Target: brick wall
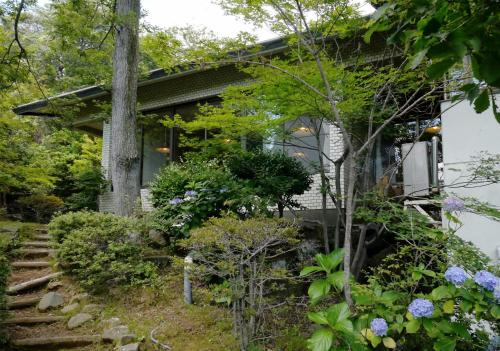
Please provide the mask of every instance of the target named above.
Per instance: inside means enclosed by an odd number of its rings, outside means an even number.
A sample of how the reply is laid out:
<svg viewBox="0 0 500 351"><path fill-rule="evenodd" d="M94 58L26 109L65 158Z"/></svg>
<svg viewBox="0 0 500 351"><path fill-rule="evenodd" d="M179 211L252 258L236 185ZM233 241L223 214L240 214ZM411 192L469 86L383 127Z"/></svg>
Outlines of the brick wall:
<svg viewBox="0 0 500 351"><path fill-rule="evenodd" d="M321 209L322 203L320 188L321 188L321 180L319 174L315 174L313 177L313 183L310 190L299 196L295 196L295 200L299 202L302 206L308 209ZM330 124L329 129L329 158L334 160L341 156L343 151L343 139L340 130L336 127ZM326 163L329 167L330 173L326 174L330 179L333 186L335 181L334 174L334 166L328 159ZM328 196L327 197L327 204L328 208L336 208ZM341 180L342 188L344 183L343 174L343 168L341 170L342 175Z"/></svg>

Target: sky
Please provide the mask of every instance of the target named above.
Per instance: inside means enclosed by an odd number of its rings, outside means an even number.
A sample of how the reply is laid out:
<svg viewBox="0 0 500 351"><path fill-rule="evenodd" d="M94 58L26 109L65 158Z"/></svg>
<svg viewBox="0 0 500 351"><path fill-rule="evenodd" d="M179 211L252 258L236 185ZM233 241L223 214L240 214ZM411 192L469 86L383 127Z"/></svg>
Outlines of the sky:
<svg viewBox="0 0 500 351"><path fill-rule="evenodd" d="M183 26L189 25L201 28L205 27L221 37L232 37L241 31L246 31L256 35L260 42L277 37L278 35L265 28L255 28L245 22L240 18L228 15L212 0L141 0L142 9L147 13L145 20L151 24L160 27ZM361 11L364 14L372 12L373 8L363 0L355 0L362 4ZM37 2L41 5L48 3L48 0L40 0Z"/></svg>

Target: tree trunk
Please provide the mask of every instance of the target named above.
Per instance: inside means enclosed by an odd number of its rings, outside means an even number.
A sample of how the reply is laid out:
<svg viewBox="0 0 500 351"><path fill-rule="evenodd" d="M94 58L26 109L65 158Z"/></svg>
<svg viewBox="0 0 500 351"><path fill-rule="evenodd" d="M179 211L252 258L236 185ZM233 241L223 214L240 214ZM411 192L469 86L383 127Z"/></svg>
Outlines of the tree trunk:
<svg viewBox="0 0 500 351"><path fill-rule="evenodd" d="M133 211L135 201L140 193L140 157L137 142L137 129L136 114L138 71L138 40L140 5L140 0L116 0L116 19L115 48L113 59L112 104L111 135L111 172L115 210L118 215L130 216Z"/></svg>
<svg viewBox="0 0 500 351"><path fill-rule="evenodd" d="M351 261L352 239L352 234L353 216L355 199L354 196L354 190L356 179L356 172L355 157L352 153L348 163L346 180L347 182L347 190L345 204L346 208L345 217L345 227L344 250L344 295L347 303L351 308L353 304L351 293L350 279L351 271Z"/></svg>

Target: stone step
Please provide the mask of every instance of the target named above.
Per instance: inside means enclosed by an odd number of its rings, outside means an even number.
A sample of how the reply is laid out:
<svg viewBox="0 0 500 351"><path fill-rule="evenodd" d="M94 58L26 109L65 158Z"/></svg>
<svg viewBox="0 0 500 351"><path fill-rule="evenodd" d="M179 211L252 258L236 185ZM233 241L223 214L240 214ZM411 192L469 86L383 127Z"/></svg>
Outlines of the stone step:
<svg viewBox="0 0 500 351"><path fill-rule="evenodd" d="M50 262L46 261L15 261L11 263L11 267L16 268L41 268L50 267Z"/></svg>
<svg viewBox="0 0 500 351"><path fill-rule="evenodd" d="M43 248L22 248L17 250L17 252L23 256L37 257L44 256L50 256L55 254L55 250L51 249Z"/></svg>
<svg viewBox="0 0 500 351"><path fill-rule="evenodd" d="M42 227L35 228L35 232L40 233L46 233L48 232L48 228L46 226L42 226Z"/></svg>
<svg viewBox="0 0 500 351"><path fill-rule="evenodd" d="M36 347L37 349L41 348L46 349L66 348L83 346L96 343L100 343L101 339L100 335L77 335L73 336L53 337L26 338L10 340L11 347L16 348L30 348L32 349Z"/></svg>
<svg viewBox="0 0 500 351"><path fill-rule="evenodd" d="M32 316L28 317L18 317L8 318L0 324L15 325L27 325L46 324L57 323L55 322L65 321L68 317L60 316Z"/></svg>
<svg viewBox="0 0 500 351"><path fill-rule="evenodd" d="M49 240L51 239L50 235L46 234L37 234L32 237L36 240L50 241Z"/></svg>
<svg viewBox="0 0 500 351"><path fill-rule="evenodd" d="M35 247L38 248L49 248L52 246L50 242L46 241L25 241L27 242L22 242L21 245L22 247L31 248Z"/></svg>
<svg viewBox="0 0 500 351"><path fill-rule="evenodd" d="M40 296L36 296L32 297L29 297L13 299L9 299L7 302L7 309L11 310L16 309L20 309L22 308L34 306L38 304L41 298Z"/></svg>
<svg viewBox="0 0 500 351"><path fill-rule="evenodd" d="M6 291L8 295L13 295L23 291L27 290L43 285L47 283L51 280L60 276L64 273L61 272L56 272L58 273L54 273L38 278L25 282L17 284L13 286L8 287Z"/></svg>

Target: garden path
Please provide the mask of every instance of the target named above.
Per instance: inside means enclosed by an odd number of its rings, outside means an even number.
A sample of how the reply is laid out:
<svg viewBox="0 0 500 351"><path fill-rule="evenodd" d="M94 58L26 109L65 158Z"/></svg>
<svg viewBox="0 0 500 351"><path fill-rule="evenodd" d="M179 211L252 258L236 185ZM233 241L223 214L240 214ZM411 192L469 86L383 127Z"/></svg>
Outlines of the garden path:
<svg viewBox="0 0 500 351"><path fill-rule="evenodd" d="M68 330L68 322L70 313L64 314L60 309L72 299L75 300L75 293L70 286L60 280L62 274L53 269L51 259L55 254L46 227L39 227L30 241L23 241L16 257L11 264L12 272L8 282L8 293L7 307L9 311L9 315L6 321L9 338L9 346L11 350L26 349L38 350L43 349L58 350L79 348L88 345L99 343L102 337L91 328L86 326L73 330Z"/></svg>

